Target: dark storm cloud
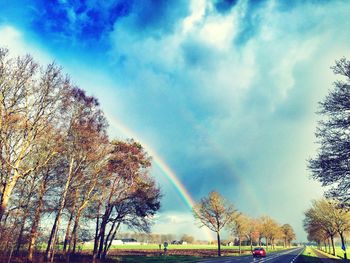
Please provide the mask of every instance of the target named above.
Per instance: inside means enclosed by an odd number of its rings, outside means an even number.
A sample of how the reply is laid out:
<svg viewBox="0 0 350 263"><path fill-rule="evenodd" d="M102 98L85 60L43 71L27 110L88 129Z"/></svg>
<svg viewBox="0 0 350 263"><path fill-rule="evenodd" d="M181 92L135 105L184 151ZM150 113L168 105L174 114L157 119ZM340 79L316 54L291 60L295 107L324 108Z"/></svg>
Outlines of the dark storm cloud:
<svg viewBox="0 0 350 263"><path fill-rule="evenodd" d="M173 33L173 31L177 21L182 19L189 14L188 1L184 0L145 0L141 1L135 0L133 2L133 7L130 24L134 30L138 31L144 34L156 36Z"/></svg>
<svg viewBox="0 0 350 263"><path fill-rule="evenodd" d="M122 18L127 18L129 30L138 32L142 34L157 36L164 34L169 34L174 30L177 20L182 18L188 14L188 3L184 0L169 1L161 0L131 0L127 1L123 0L111 1L64 1L56 0L48 1L42 0L35 2L32 7L28 7L28 15L33 18L29 21L32 28L38 35L51 38L53 43L68 45L79 43L80 46L94 47L97 43L103 46L108 45L108 34L112 31L115 24Z"/></svg>
<svg viewBox="0 0 350 263"><path fill-rule="evenodd" d="M83 41L99 40L103 35L103 34L111 31L116 20L121 17L128 15L131 11L132 7L130 3L114 2L97 2L88 4L84 1L69 1L65 2L57 0L45 1L37 2L35 7L32 12L34 18L31 25L36 32L41 35L51 36L59 40L68 42L74 40Z"/></svg>

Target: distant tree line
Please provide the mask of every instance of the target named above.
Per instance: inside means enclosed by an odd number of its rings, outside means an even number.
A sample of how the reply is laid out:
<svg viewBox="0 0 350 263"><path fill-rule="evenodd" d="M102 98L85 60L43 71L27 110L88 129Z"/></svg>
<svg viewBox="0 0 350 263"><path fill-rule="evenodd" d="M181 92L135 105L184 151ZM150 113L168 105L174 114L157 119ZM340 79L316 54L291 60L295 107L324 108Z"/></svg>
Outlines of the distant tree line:
<svg viewBox="0 0 350 263"><path fill-rule="evenodd" d="M295 234L291 225L287 224L281 225L275 220L268 216L262 216L258 218L252 218L238 211L233 204L228 201L216 191L213 191L209 193L208 197L203 197L196 205L193 210L194 217L198 220L200 226L205 226L217 234L218 256L221 256L221 244L222 244L220 236L223 229L227 230L233 237L238 239L239 251L241 255L241 249L242 241L248 241L252 251L254 245L262 246L263 241L267 249L274 249L275 244L279 241L283 242L284 247L290 246L292 241L295 239Z"/></svg>
<svg viewBox="0 0 350 263"><path fill-rule="evenodd" d="M165 242L171 243L173 241L184 241L188 243L189 244L195 243L195 238L192 236L187 234L183 234L179 236L170 233L166 234L148 233L119 233L117 237L118 239L131 238L132 238L142 243L158 244L162 244Z"/></svg>
<svg viewBox="0 0 350 263"><path fill-rule="evenodd" d="M29 261L33 261L33 255L40 242L46 243L46 260L53 262L60 234L64 236L62 240L63 252L68 261L71 254L76 252L78 242L85 236L85 227L93 225L95 229L92 235L94 239L93 253L95 258L104 258L119 228L123 224L131 228L146 232L150 231L151 219L160 207L160 189L149 175L151 159L140 144L132 140L124 141L109 139L106 131L108 124L96 98L87 96L83 90L72 84L69 78L62 74L62 69L53 63L43 68L29 56L11 58L7 49L0 49L0 220L0 252L5 255L27 251ZM44 230L49 228L49 232L44 241Z"/></svg>

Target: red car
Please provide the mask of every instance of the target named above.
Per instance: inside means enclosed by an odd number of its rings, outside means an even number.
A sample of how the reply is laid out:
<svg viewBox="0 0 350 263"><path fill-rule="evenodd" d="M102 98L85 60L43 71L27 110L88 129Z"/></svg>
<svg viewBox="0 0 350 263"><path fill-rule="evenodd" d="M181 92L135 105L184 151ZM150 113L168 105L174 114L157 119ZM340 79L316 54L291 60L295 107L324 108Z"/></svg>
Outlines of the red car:
<svg viewBox="0 0 350 263"><path fill-rule="evenodd" d="M266 257L266 250L265 252L264 248L259 247L257 248L256 248L252 251L253 257Z"/></svg>

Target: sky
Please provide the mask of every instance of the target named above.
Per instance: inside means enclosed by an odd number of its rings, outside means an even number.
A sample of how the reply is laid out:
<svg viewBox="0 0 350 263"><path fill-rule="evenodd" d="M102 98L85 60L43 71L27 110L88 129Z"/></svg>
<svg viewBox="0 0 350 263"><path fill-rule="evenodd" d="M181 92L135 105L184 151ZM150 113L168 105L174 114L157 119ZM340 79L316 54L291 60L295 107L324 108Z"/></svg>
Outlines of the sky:
<svg viewBox="0 0 350 263"><path fill-rule="evenodd" d="M110 123L109 132L111 138L133 138L141 142L156 157L152 171L163 192L162 207L155 220L153 231L160 233L192 234L198 239L208 239L207 231L198 228L188 205L159 163L171 169L193 200L197 201L215 189L234 204L238 210L252 217L269 215L282 224L287 223L292 225L300 242L307 239L302 227L303 213L310 205L310 201L322 196L323 190L318 183L310 179L310 173L307 169L307 160L315 155L317 146L314 134L319 118L317 114L318 102L324 98L336 79L330 68L336 60L345 57L350 58L350 33L347 22L350 11L350 1L282 0L75 0L13 0L0 2L0 46L9 48L13 55L29 53L43 65L54 61L62 66L64 72L70 75L73 82L98 99Z"/></svg>

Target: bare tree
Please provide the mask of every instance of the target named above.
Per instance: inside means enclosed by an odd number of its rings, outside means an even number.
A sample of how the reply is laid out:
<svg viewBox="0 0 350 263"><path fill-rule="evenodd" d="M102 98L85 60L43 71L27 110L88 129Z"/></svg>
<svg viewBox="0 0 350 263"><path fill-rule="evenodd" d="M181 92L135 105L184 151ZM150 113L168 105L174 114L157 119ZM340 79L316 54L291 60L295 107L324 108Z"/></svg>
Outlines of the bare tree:
<svg viewBox="0 0 350 263"><path fill-rule="evenodd" d="M0 213L0 221L6 211L12 192L18 180L24 178L47 163L57 152L53 151L39 162L30 162L31 154L39 144L37 143L40 138L46 136L50 125L57 116L68 80L62 76L60 68L53 64L48 65L45 69L41 69L33 60L30 56L20 57L13 59L8 57L8 51L4 49L0 49L0 138L1 160Z"/></svg>
<svg viewBox="0 0 350 263"><path fill-rule="evenodd" d="M309 168L312 173L312 177L320 181L325 186L331 186L327 192L329 197L333 197L344 203L348 203L350 199L350 180L349 182L350 174L350 121L350 61L342 57L332 68L335 74L340 75L344 80L334 82L334 87L320 104L320 108L319 114L323 116L324 120L320 121L316 132L316 136L319 146L317 156L309 161Z"/></svg>
<svg viewBox="0 0 350 263"><path fill-rule="evenodd" d="M58 231L61 221L61 215L67 203L67 198L71 189L76 192L73 187L77 182L81 181L84 176L84 172L90 165L91 159L95 160L96 155L95 148L97 142L101 142L105 137L105 130L106 124L102 113L99 108L99 104L95 98L86 96L84 91L72 86L69 96L66 97L65 104L65 113L67 117L67 124L64 146L64 151L62 152L63 170L66 177L62 178L63 183L57 210L46 251L46 257L49 261L53 262L55 251L54 247L56 240Z"/></svg>
<svg viewBox="0 0 350 263"><path fill-rule="evenodd" d="M217 234L218 250L218 256L221 256L220 232L225 226L233 221L237 214L237 212L233 205L226 201L218 192L213 191L208 194L208 197L201 198L200 202L195 205L193 209L194 217L199 221L201 226L205 226Z"/></svg>

